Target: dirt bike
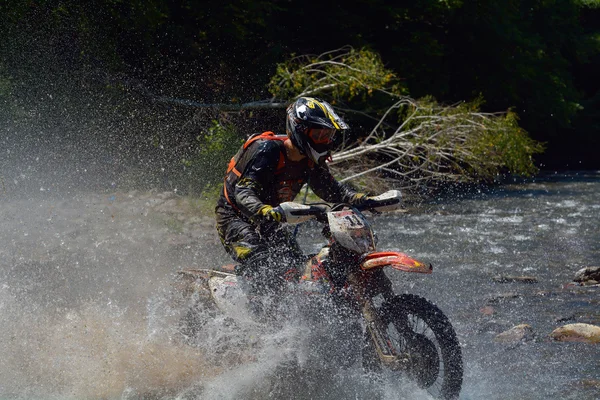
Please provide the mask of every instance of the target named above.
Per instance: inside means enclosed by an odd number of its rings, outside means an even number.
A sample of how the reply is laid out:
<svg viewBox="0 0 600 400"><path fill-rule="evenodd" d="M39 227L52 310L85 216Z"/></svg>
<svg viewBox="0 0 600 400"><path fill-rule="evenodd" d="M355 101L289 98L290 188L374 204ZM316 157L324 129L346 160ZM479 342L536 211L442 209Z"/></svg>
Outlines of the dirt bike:
<svg viewBox="0 0 600 400"><path fill-rule="evenodd" d="M452 325L440 309L425 298L411 294L395 294L385 271L431 274L433 268L400 252L376 252L376 235L362 211L378 213L400 209L401 193L393 189L371 200L362 206L313 204L306 205L290 202L280 204L279 208L288 224L298 224L312 219L324 224L323 233L329 242L318 253L309 257L307 262L298 268L291 268L286 277L290 293L298 297L325 298L337 305L346 319L360 322L362 329L354 331L353 340L360 336L362 364L367 371L378 373L385 369L408 377L435 397L442 399L457 399L461 390L463 371L461 349ZM242 278L235 274L234 265L211 269L191 269L180 271L188 293L193 293L205 303L209 303L219 311L236 318L247 317L248 297L243 289ZM356 346L356 342L337 340L338 345Z"/></svg>

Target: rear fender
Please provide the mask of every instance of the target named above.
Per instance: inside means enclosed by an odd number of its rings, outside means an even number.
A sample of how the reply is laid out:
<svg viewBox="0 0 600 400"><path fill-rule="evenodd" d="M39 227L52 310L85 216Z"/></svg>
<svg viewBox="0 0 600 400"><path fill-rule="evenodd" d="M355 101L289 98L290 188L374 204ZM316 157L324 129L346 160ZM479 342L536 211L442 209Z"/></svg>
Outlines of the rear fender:
<svg viewBox="0 0 600 400"><path fill-rule="evenodd" d="M366 255L361 262L361 270L370 270L387 267L406 272L413 272L418 273L431 274L433 268L431 264L427 265L414 259L403 253L397 252L374 252Z"/></svg>

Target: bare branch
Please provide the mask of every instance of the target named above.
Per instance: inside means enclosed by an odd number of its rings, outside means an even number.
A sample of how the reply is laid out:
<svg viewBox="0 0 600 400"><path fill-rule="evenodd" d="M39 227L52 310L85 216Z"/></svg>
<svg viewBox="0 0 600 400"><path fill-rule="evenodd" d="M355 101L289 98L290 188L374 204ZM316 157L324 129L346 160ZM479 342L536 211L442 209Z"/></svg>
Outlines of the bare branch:
<svg viewBox="0 0 600 400"><path fill-rule="evenodd" d="M451 181L467 182L493 179L502 168L512 168L515 172L525 174L534 173L536 169L531 160L531 155L541 151L541 146L530 139L518 126L513 113L485 113L478 110L479 100L468 104L462 101L451 105L440 105L432 99L416 100L403 95L401 82L392 71L386 68L378 54L365 50L356 50L350 47L344 47L316 56L299 56L280 66L269 87L274 97L286 98L309 95L330 98L338 110L364 117L374 122L365 131L352 134L358 141L349 145L345 139L342 147L333 156L330 166L344 181L358 180L361 186L392 177L404 187L420 187ZM371 105L368 100L377 92L376 101Z"/></svg>

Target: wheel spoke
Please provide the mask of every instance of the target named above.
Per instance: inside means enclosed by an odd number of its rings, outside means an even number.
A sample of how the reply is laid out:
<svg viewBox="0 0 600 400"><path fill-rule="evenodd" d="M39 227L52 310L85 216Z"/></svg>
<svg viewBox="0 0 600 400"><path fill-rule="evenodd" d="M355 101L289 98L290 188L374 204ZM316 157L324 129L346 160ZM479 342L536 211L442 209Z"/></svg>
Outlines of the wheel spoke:
<svg viewBox="0 0 600 400"><path fill-rule="evenodd" d="M383 319L388 338L398 354L408 354L412 360L408 373L420 385L435 398L449 400L457 399L462 382L462 361L460 348L453 329L447 319L438 308L423 298L413 295L401 295L385 306L386 311Z"/></svg>

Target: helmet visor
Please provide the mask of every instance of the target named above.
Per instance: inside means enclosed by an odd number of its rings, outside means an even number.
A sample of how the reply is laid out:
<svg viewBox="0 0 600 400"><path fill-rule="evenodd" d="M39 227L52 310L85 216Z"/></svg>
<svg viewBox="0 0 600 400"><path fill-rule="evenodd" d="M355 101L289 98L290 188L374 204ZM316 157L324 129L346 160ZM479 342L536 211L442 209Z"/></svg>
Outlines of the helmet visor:
<svg viewBox="0 0 600 400"><path fill-rule="evenodd" d="M336 132L336 129L331 129L326 128L322 129L308 129L308 135L311 141L316 144L327 144L331 143Z"/></svg>

